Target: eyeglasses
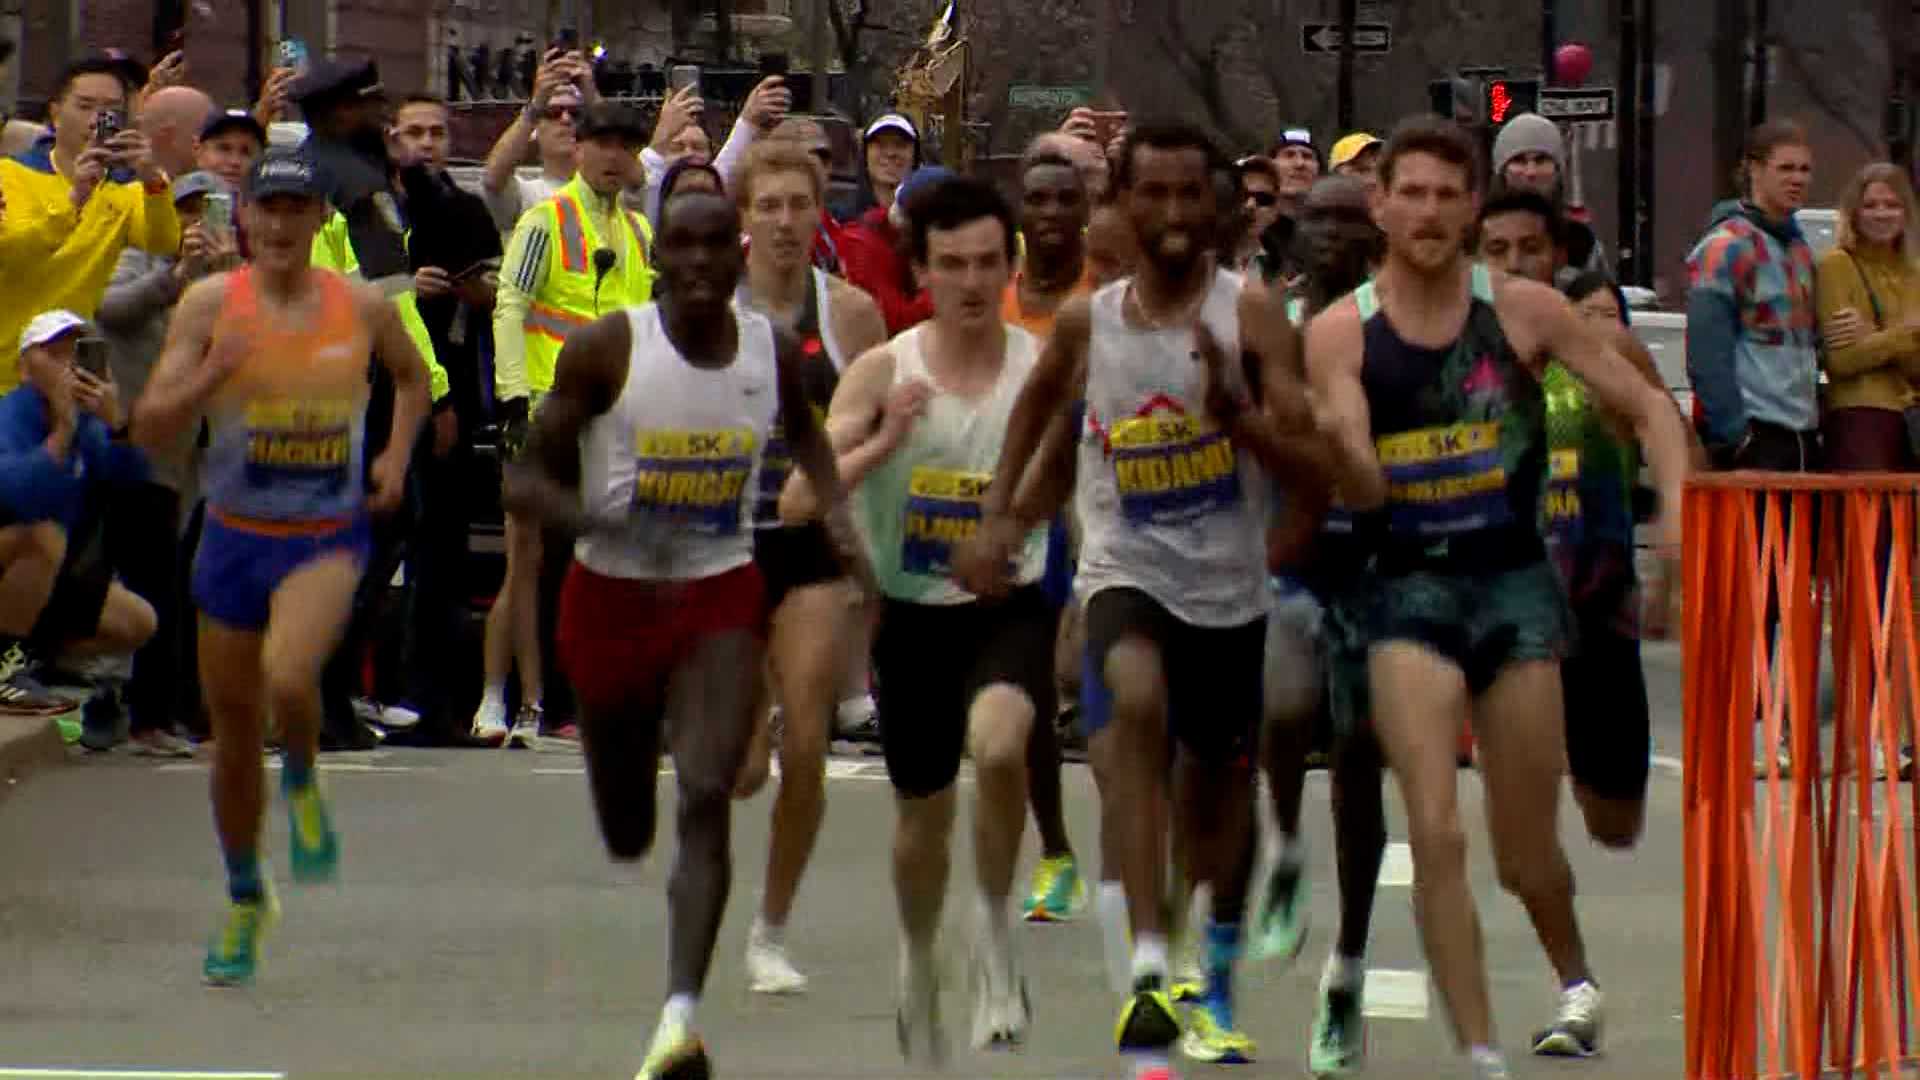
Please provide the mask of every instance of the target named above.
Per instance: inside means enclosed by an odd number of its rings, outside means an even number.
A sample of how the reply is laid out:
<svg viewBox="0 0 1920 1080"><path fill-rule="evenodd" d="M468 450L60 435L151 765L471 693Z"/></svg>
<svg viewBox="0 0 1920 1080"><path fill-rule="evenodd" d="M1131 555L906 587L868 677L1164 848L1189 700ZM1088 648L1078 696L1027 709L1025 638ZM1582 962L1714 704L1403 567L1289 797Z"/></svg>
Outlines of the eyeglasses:
<svg viewBox="0 0 1920 1080"><path fill-rule="evenodd" d="M545 115L546 119L557 121L566 121L575 119L579 115L579 111L576 107L564 106L550 106Z"/></svg>
<svg viewBox="0 0 1920 1080"><path fill-rule="evenodd" d="M1276 206L1279 200L1277 194L1269 191L1250 191L1245 194L1245 200L1251 202L1256 206L1264 209Z"/></svg>

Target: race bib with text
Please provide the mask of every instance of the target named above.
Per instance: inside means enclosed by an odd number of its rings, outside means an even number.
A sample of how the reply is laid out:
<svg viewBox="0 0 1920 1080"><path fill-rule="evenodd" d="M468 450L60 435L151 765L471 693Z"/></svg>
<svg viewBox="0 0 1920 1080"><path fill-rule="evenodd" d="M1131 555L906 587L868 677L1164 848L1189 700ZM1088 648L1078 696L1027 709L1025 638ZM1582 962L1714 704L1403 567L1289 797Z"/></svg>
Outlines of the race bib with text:
<svg viewBox="0 0 1920 1080"><path fill-rule="evenodd" d="M747 429L703 431L643 431L635 434L636 467L632 503L634 513L706 535L721 536L738 534L742 524L743 497L752 468L756 436Z"/></svg>
<svg viewBox="0 0 1920 1080"><path fill-rule="evenodd" d="M1236 453L1228 436L1216 428L1198 425L1183 415L1132 418L1114 424L1110 440L1122 516L1132 525L1178 525L1233 508L1242 500Z"/></svg>
<svg viewBox="0 0 1920 1080"><path fill-rule="evenodd" d="M332 495L348 486L355 402L347 400L269 399L248 402L244 417L247 434L246 479L250 486L265 488L293 484Z"/></svg>
<svg viewBox="0 0 1920 1080"><path fill-rule="evenodd" d="M924 466L914 468L910 476L900 562L904 572L927 576L951 576L954 547L973 536L982 518L982 503L992 476L988 473L948 470Z"/></svg>
<svg viewBox="0 0 1920 1080"><path fill-rule="evenodd" d="M1500 424L1485 421L1422 429L1379 438L1376 445L1387 478L1390 528L1396 532L1421 536L1445 537L1511 523L1511 509L1506 492L1507 478L1500 445Z"/></svg>

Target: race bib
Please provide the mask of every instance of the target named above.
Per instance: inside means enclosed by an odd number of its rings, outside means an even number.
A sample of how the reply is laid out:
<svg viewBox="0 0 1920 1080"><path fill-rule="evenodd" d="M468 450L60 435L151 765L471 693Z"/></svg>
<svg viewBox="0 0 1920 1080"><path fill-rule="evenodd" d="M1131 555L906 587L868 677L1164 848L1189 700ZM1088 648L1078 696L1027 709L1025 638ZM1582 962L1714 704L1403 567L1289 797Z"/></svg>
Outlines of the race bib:
<svg viewBox="0 0 1920 1080"><path fill-rule="evenodd" d="M347 400L270 399L248 402L244 417L247 434L246 477L250 486L265 488L290 484L332 495L345 489L349 479L354 402Z"/></svg>
<svg viewBox="0 0 1920 1080"><path fill-rule="evenodd" d="M1421 536L1444 537L1510 524L1512 514L1506 491L1507 479L1500 446L1500 429L1497 421L1421 429L1380 438L1375 444L1387 478L1390 529L1398 533Z"/></svg>
<svg viewBox="0 0 1920 1080"><path fill-rule="evenodd" d="M703 535L722 536L735 535L741 530L743 497L753 464L756 436L747 429L707 431L641 431L635 435L636 466L632 504L634 513Z"/></svg>
<svg viewBox="0 0 1920 1080"><path fill-rule="evenodd" d="M989 473L947 470L923 466L914 468L910 476L901 554L902 569L908 573L936 577L951 576L954 547L973 536L982 518L982 503L992 477Z"/></svg>
<svg viewBox="0 0 1920 1080"><path fill-rule="evenodd" d="M1580 468L1579 450L1564 449L1551 452L1549 463L1549 482L1546 497L1546 531L1551 542L1576 546L1583 536L1583 515L1579 488Z"/></svg>
<svg viewBox="0 0 1920 1080"><path fill-rule="evenodd" d="M765 523L777 521L779 497L794 469L791 448L786 436L783 419L776 419L761 457L761 464L756 493L754 521ZM815 405L813 409L816 424L824 429L825 414Z"/></svg>
<svg viewBox="0 0 1920 1080"><path fill-rule="evenodd" d="M1235 507L1242 498L1236 455L1229 436L1215 428L1198 426L1182 415L1126 419L1115 424L1110 439L1122 516L1132 525L1179 525Z"/></svg>

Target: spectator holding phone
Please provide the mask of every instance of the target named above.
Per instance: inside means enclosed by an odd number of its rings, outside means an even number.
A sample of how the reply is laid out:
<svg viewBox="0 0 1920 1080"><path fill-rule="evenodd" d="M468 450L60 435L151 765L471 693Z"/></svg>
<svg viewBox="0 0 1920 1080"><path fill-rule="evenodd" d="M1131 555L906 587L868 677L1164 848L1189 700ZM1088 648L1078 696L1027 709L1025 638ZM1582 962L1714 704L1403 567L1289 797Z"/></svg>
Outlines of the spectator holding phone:
<svg viewBox="0 0 1920 1080"><path fill-rule="evenodd" d="M575 170L575 125L584 107L598 99L590 67L581 53L556 47L550 48L536 72L530 101L489 151L482 177L482 191L499 232L509 235L525 209L544 202L572 180ZM530 149L537 150L541 171L538 177L520 178L515 170L526 159Z"/></svg>
<svg viewBox="0 0 1920 1080"><path fill-rule="evenodd" d="M36 312L19 334L16 360L23 382L0 399L0 670L0 713L47 717L72 707L54 699L32 676L38 666L61 653L115 653L136 650L152 636L156 619L150 605L114 580L113 565L102 544L105 506L110 489L145 481L146 458L126 441L126 415L117 389L88 321L68 310Z"/></svg>
<svg viewBox="0 0 1920 1080"><path fill-rule="evenodd" d="M171 179L154 158L147 136L127 125L127 101L145 82L144 73L124 59L98 55L71 64L56 83L49 110L53 130L25 153L0 162L0 198L7 210L0 222L0 271L5 271L10 287L0 291L0 341L15 340L32 317L49 310L66 309L85 317L94 313L121 254L127 248L170 254L179 250L181 235L171 192ZM0 391L19 383L14 357L0 358Z"/></svg>
<svg viewBox="0 0 1920 1080"><path fill-rule="evenodd" d="M657 222L660 184L671 165L683 160L712 165L724 185L731 185L754 142L771 133L788 117L794 99L782 75L765 76L748 96L728 139L716 156L712 152L710 139L700 122L705 110L696 68L685 66L673 70L693 72L693 81L672 89L663 103L649 144L639 155L646 172L648 190L644 211L650 222Z"/></svg>

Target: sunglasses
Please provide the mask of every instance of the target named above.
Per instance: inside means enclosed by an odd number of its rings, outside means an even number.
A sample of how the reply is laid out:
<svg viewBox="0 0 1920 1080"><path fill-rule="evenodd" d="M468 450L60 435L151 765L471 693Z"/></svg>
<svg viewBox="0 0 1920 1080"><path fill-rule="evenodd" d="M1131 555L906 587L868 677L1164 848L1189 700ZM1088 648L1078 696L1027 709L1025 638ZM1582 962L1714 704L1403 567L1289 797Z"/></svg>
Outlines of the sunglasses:
<svg viewBox="0 0 1920 1080"><path fill-rule="evenodd" d="M575 119L579 114L579 109L568 106L553 106L548 109L545 115L546 119L557 121L569 121Z"/></svg>
<svg viewBox="0 0 1920 1080"><path fill-rule="evenodd" d="M1277 194L1267 191L1254 191L1246 193L1245 199L1260 208L1271 208L1279 203Z"/></svg>

